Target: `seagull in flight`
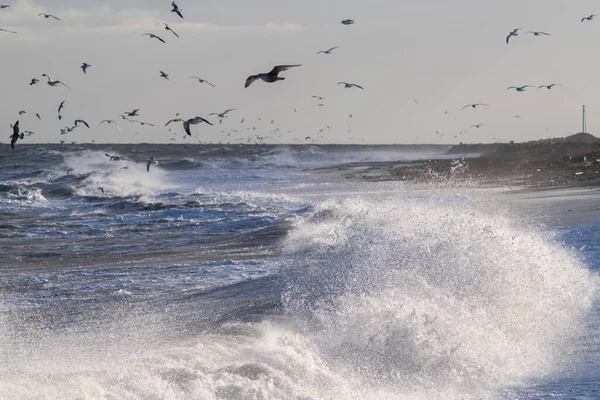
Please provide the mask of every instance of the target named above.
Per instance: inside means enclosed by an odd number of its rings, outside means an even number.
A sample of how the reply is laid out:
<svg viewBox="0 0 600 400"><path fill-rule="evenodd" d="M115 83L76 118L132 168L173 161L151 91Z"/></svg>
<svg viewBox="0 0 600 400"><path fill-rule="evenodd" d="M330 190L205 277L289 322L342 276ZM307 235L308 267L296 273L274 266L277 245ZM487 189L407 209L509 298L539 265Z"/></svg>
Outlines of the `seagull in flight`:
<svg viewBox="0 0 600 400"><path fill-rule="evenodd" d="M125 112L124 115L128 116L126 117L131 117L138 116L137 112L141 110L139 109L134 109L134 110L130 112Z"/></svg>
<svg viewBox="0 0 600 400"><path fill-rule="evenodd" d="M22 110L18 112L20 116L21 115L22 115L26 113L26 111Z"/></svg>
<svg viewBox="0 0 600 400"><path fill-rule="evenodd" d="M529 85L525 85L523 86L518 86L520 87L512 86L507 88L507 90L514 89L519 92L523 92L529 87L534 87Z"/></svg>
<svg viewBox="0 0 600 400"><path fill-rule="evenodd" d="M190 129L190 125L194 124L194 125L199 123L204 122L212 126L213 124L211 123L207 120L201 117L197 116L197 117L184 121L184 124L183 124L185 132L190 136L192 135Z"/></svg>
<svg viewBox="0 0 600 400"><path fill-rule="evenodd" d="M166 22L162 21L161 21L164 25L165 26L165 30L170 31L178 38L179 38L179 36Z"/></svg>
<svg viewBox="0 0 600 400"><path fill-rule="evenodd" d="M147 170L149 173L150 166L153 165L158 165L158 162L159 161L155 160L154 155L147 160Z"/></svg>
<svg viewBox="0 0 600 400"><path fill-rule="evenodd" d="M85 121L81 119L78 119L74 121L75 128L76 127L78 127L80 123L84 125L89 129L90 128L89 124Z"/></svg>
<svg viewBox="0 0 600 400"><path fill-rule="evenodd" d="M198 79L199 83L206 83L213 87L216 87L213 84L206 80L196 76L191 76L190 78Z"/></svg>
<svg viewBox="0 0 600 400"><path fill-rule="evenodd" d="M39 113L35 113L35 115L40 121L41 119L41 117Z"/></svg>
<svg viewBox="0 0 600 400"><path fill-rule="evenodd" d="M110 124L112 123L116 125L119 131L121 131L121 129L117 123L116 121L108 119L101 121L98 125L98 127L104 123L106 122L106 123Z"/></svg>
<svg viewBox="0 0 600 400"><path fill-rule="evenodd" d="M479 128L485 124L479 123L481 124L475 124L470 126L470 128L476 127L474 128Z"/></svg>
<svg viewBox="0 0 600 400"><path fill-rule="evenodd" d="M471 104L465 105L465 106L461 108L461 110L468 107L477 108L479 106L490 106L487 104L481 103L477 103L475 104Z"/></svg>
<svg viewBox="0 0 600 400"><path fill-rule="evenodd" d="M549 90L553 88L555 86L563 86L559 84L551 84L549 85L542 85L538 87L538 89L545 88Z"/></svg>
<svg viewBox="0 0 600 400"><path fill-rule="evenodd" d="M325 98L325 97L314 95L313 94L312 98L316 98L320 100L324 100Z"/></svg>
<svg viewBox="0 0 600 400"><path fill-rule="evenodd" d="M40 81L36 78L32 78L30 83L30 87L32 85L38 84L37 83Z"/></svg>
<svg viewBox="0 0 600 400"><path fill-rule="evenodd" d="M342 24L346 25L350 25L355 24L355 21L351 19L344 19L346 20L342 20L341 23Z"/></svg>
<svg viewBox="0 0 600 400"><path fill-rule="evenodd" d="M5 9L10 7L10 5L0 5L0 9Z"/></svg>
<svg viewBox="0 0 600 400"><path fill-rule="evenodd" d="M38 13L38 16L42 16L46 18L46 19L50 18L54 18L55 20L59 20L61 19L53 15L44 13L40 13L39 15Z"/></svg>
<svg viewBox="0 0 600 400"><path fill-rule="evenodd" d="M596 15L591 15L587 17L583 17L581 20L581 22L583 22L587 20L588 21L592 21Z"/></svg>
<svg viewBox="0 0 600 400"><path fill-rule="evenodd" d="M179 17L183 19L184 18L181 12L183 10L179 8L175 1L174 0L171 4L173 8L172 8L171 12L172 12L176 13Z"/></svg>
<svg viewBox="0 0 600 400"><path fill-rule="evenodd" d="M46 77L48 80L47 84L53 87L58 85L60 84L70 89L67 85L62 82L58 80L52 80L48 75L44 74L42 76Z"/></svg>
<svg viewBox="0 0 600 400"><path fill-rule="evenodd" d="M0 32L1 31L9 33L15 34L18 32L14 31L13 31L5 29L0 28Z"/></svg>
<svg viewBox="0 0 600 400"><path fill-rule="evenodd" d="M508 44L511 37L514 37L518 36L518 31L522 29L523 28L517 28L510 32L509 34L506 38L506 43Z"/></svg>
<svg viewBox="0 0 600 400"><path fill-rule="evenodd" d="M16 145L17 140L19 139L23 139L24 137L24 133L19 133L19 121L18 121L12 126L13 130L13 134L10 136L11 140L11 148L14 149Z"/></svg>
<svg viewBox="0 0 600 400"><path fill-rule="evenodd" d="M535 36L539 36L543 35L546 36L550 36L550 34L545 32L537 31L529 31L524 34L533 34Z"/></svg>
<svg viewBox="0 0 600 400"><path fill-rule="evenodd" d="M271 83L281 80L286 79L283 77L279 77L278 74L291 68L298 67L302 64L297 64L295 65L283 65L275 66L270 72L266 73L260 73L256 75L252 75L248 77L245 83L245 88L247 88L255 81L259 79L263 80L264 82Z"/></svg>
<svg viewBox="0 0 600 400"><path fill-rule="evenodd" d="M59 115L61 111L64 107L64 105L66 101L62 101L59 106L58 109L58 113Z"/></svg>
<svg viewBox="0 0 600 400"><path fill-rule="evenodd" d="M87 63L83 62L85 63L82 63L81 67L80 67L82 70L84 74L86 74L87 68L91 67L91 65Z"/></svg>
<svg viewBox="0 0 600 400"><path fill-rule="evenodd" d="M232 111L236 110L238 109L228 109L220 113L212 113L208 114L209 116L212 115L216 115L220 118L226 118L228 113Z"/></svg>
<svg viewBox="0 0 600 400"><path fill-rule="evenodd" d="M163 43L166 43L162 38L155 34L151 33L146 33L141 35L142 36L149 36L150 39L154 38L158 40Z"/></svg>
<svg viewBox="0 0 600 400"><path fill-rule="evenodd" d="M333 50L337 49L338 47L339 49L339 46L335 46L335 47L330 48L327 50L323 50L316 53L317 54L322 54L320 53L327 54L332 54Z"/></svg>
<svg viewBox="0 0 600 400"><path fill-rule="evenodd" d="M160 75L161 77L167 79L165 80L169 80L169 75L166 73L162 71L158 71L160 72Z"/></svg>
<svg viewBox="0 0 600 400"><path fill-rule="evenodd" d="M353 83L345 82L341 81L343 82L338 82L338 85L343 84L345 88L349 88L356 87L364 90L364 88L358 85Z"/></svg>
<svg viewBox="0 0 600 400"><path fill-rule="evenodd" d="M125 161L128 160L124 157L119 156L115 155L111 155L107 153L105 153L105 156L109 157L109 161Z"/></svg>

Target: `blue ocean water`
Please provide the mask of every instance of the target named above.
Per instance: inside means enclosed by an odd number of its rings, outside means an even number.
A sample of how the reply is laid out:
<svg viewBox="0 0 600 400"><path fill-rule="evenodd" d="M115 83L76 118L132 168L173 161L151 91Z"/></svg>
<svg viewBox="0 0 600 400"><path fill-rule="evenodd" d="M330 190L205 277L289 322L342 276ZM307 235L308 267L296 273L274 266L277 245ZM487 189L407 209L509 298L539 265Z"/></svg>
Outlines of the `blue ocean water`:
<svg viewBox="0 0 600 400"><path fill-rule="evenodd" d="M600 398L600 279L600 237L596 234L600 221L555 226L545 223L555 216L532 216L489 188L466 185L365 181L373 162L443 157L444 147L384 146L170 146L148 145L82 146L31 145L0 153L0 399L191 399L501 399ZM146 160L152 155L160 162L146 171ZM106 154L125 156L125 161L110 161Z"/></svg>

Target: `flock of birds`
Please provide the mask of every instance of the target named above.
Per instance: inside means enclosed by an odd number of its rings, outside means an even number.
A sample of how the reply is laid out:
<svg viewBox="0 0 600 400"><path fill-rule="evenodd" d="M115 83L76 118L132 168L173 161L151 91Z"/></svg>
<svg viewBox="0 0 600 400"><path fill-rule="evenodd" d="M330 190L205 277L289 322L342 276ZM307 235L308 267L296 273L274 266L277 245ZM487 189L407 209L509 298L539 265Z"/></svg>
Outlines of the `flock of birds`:
<svg viewBox="0 0 600 400"><path fill-rule="evenodd" d="M276 65L270 71L253 74L247 77L244 86L248 88L257 81L268 83L273 83L287 79L280 74L294 68L301 67L301 63L300 64ZM196 116L189 118L181 118L177 113L175 118L170 120L165 124L165 128L173 123L181 123L186 137L193 137L191 126L203 123L208 125L215 126L212 122L201 116ZM137 119L139 108L132 111L127 111L119 115L122 120L132 124L139 124L143 126L155 126L154 124ZM23 139L26 132L29 136L34 133L29 131L20 132L19 121L12 125L11 147L15 148L17 141ZM530 88L545 89L549 90L562 85L555 83L537 86L529 85L511 86L506 89L518 92L524 92ZM75 120L73 124L60 130L60 134L64 135L84 126L89 129L90 125L84 120L80 118ZM208 114L207 117L213 116L218 118L220 125L235 109L228 109L224 111ZM516 28L508 33L505 44L509 44L521 35L522 28ZM46 74L41 75L47 79L46 84L52 87L62 86L69 89L65 83L59 80L55 80ZM178 6L176 1L172 1L170 12L184 20L183 10ZM140 35L164 44L168 43L164 38L155 33L148 32ZM351 82L341 81L337 83L347 89L358 89L365 90L363 86ZM96 126L99 127L104 124L113 125L121 132L120 126L115 119L104 119ZM523 34L538 37L551 36L548 32L530 30ZM165 29L177 38L181 37L167 22L161 21ZM197 80L199 84L204 84L215 87L213 83L198 76L190 76L191 79ZM339 46L335 46L317 52L316 54L332 55ZM489 104L481 103L474 103L463 106L461 110L468 108L489 107ZM254 138L254 143L261 143L266 137L257 134L247 139L249 144ZM60 21L59 17L46 13L40 13L38 17ZM84 61L80 67L84 75L93 66ZM356 24L353 19L344 19L340 23L346 26ZM62 120L62 111L65 105L63 100L58 108L58 119ZM592 14L581 19L582 23L592 21L596 15ZM319 100L318 107L326 106L322 101L324 96L311 96ZM163 71L159 71L160 77L169 81L169 74ZM270 131L269 134L281 136L281 131L277 128ZM15 34L18 32L8 29L0 28L0 32ZM37 85L41 81L36 78L31 78L30 85ZM154 159L148 160L147 169L158 162ZM480 123L469 126L471 128L479 128L485 124ZM305 136L304 141L313 141L312 136ZM11 5L0 5L0 10L7 9ZM319 133L331 128L327 126L317 132ZM465 133L469 130L463 130L456 137ZM239 131L231 130L227 136ZM21 110L18 114L23 115L27 111ZM36 118L41 119L40 114L36 113ZM294 141L301 141L301 138L294 138ZM243 117L240 122L242 125L245 121ZM247 128L255 131L257 127ZM173 135L178 135L168 128ZM444 136L437 131L436 135ZM119 160L114 157L110 160ZM352 119L352 113L348 117ZM347 126L350 128L350 121ZM196 138L200 144L202 142Z"/></svg>
<svg viewBox="0 0 600 400"><path fill-rule="evenodd" d="M301 67L301 64L277 65L267 72L261 72L248 76L243 87L247 88L257 81L268 83L273 83L287 79L281 73L294 68ZM215 126L208 119L201 116L196 116L189 118L180 118L179 113L165 124L165 128L173 123L181 123L187 138L193 136L191 126L203 123L208 125ZM155 126L154 124L137 119L140 109L135 109L118 115L122 120L133 124L137 123L143 126ZM11 127L13 132L10 137L11 148L15 148L18 141L24 139L26 132L29 136L35 133L28 131L21 132L18 119ZM73 124L64 126L60 131L60 135L65 135L72 132L76 129L84 126L90 130L90 125L83 119L79 118L74 120ZM56 80L45 74L40 75L47 79L46 84L52 87L63 87L70 89L68 85L60 80ZM219 119L219 125L236 109L228 109L222 112L209 113L207 117L213 116ZM140 35L164 44L168 43L164 38L155 33L148 32ZM179 18L184 19L183 11L178 5L176 1L171 1L171 13L176 14ZM121 132L121 128L116 119L104 119L97 125L97 129L104 124L113 125ZM354 83L342 81L337 84L349 89L356 88L365 90L362 86ZM248 137L247 144L253 140L257 144L270 137L256 134L252 137ZM181 37L167 22L161 21L165 29L177 38ZM66 101L62 101L57 109L58 119L62 121ZM204 84L215 87L213 83L198 76L190 76L191 79L197 80L199 84ZM331 55L340 46L335 46L328 49L317 52L317 54ZM39 17L61 21L58 16L46 13L39 13ZM93 67L90 63L83 62L80 67L83 73L87 75L89 69ZM353 19L344 19L340 23L346 26L356 24ZM150 166L158 163L157 159L151 158L147 163L147 169L149 172ZM159 71L160 77L169 81L169 74L163 71ZM32 78L29 83L30 87L39 83L41 79ZM278 127L269 132L270 135L282 135ZM0 28L0 32L16 34L16 31ZM121 161L125 159L115 156L109 156L111 161ZM0 5L0 11L12 7L9 5ZM325 98L321 96L311 96L322 102ZM328 125L317 132L322 134L325 129L332 129ZM305 136L304 141L313 141L312 136ZM19 115L27 114L25 110L20 110ZM320 102L317 107L324 107L324 103ZM42 119L39 113L34 114L40 120ZM227 136L239 131L232 130ZM299 142L302 138L295 138L293 140ZM246 119L242 118L240 124L244 123ZM256 127L246 129L256 131ZM168 128L173 135L178 135ZM353 118L351 113L348 118ZM170 141L176 141L172 137ZM66 141L60 140L61 144ZM271 120L272 125L275 120Z"/></svg>

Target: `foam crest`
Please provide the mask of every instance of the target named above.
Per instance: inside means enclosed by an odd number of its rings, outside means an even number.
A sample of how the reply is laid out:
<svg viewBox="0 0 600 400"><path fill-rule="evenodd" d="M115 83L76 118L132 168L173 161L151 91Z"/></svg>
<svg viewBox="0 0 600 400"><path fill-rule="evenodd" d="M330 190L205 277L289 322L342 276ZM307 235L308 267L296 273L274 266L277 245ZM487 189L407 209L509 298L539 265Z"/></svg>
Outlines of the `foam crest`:
<svg viewBox="0 0 600 400"><path fill-rule="evenodd" d="M438 393L454 391L479 395L544 377L557 371L569 360L573 344L583 328L584 319L591 308L598 290L598 280L574 254L531 228L521 227L508 217L489 214L463 200L443 202L438 198L416 202L404 199L373 202L354 200L324 203L312 218L303 221L287 240L287 250L294 261L282 275L286 278L284 301L289 314L302 317L307 334L312 336L322 356L345 375L369 385L391 387L395 393L414 394L430 389Z"/></svg>

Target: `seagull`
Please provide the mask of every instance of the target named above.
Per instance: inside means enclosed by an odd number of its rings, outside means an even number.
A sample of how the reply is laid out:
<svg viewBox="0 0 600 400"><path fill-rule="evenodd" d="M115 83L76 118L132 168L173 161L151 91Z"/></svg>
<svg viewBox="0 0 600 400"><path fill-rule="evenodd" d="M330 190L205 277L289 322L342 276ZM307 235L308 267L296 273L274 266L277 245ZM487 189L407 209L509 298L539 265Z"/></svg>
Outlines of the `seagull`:
<svg viewBox="0 0 600 400"><path fill-rule="evenodd" d="M87 122L81 119L78 119L74 121L75 128L76 127L78 127L79 123L85 124L84 125L89 129L90 127Z"/></svg>
<svg viewBox="0 0 600 400"><path fill-rule="evenodd" d="M213 87L216 87L213 84L206 80L198 77L196 76L191 76L190 78L198 79L199 83L206 83Z"/></svg>
<svg viewBox="0 0 600 400"><path fill-rule="evenodd" d="M587 21L585 20L589 21L593 20L596 15L590 15L590 16L582 18L581 21L582 22Z"/></svg>
<svg viewBox="0 0 600 400"><path fill-rule="evenodd" d="M220 113L212 113L208 114L209 116L212 115L216 115L220 118L226 118L228 113L232 111L236 110L238 109L228 109Z"/></svg>
<svg viewBox="0 0 600 400"><path fill-rule="evenodd" d="M173 8L171 11L171 12L175 12L179 17L183 19L184 18L181 12L183 10L179 9L179 8L175 1L174 0L171 4Z"/></svg>
<svg viewBox="0 0 600 400"><path fill-rule="evenodd" d="M471 104L465 105L465 106L461 108L461 110L465 108L470 107L475 108L479 106L490 106L487 104L481 103L477 103L475 104Z"/></svg>
<svg viewBox="0 0 600 400"><path fill-rule="evenodd" d="M10 136L11 140L11 148L14 149L16 145L16 143L18 139L23 139L25 134L21 133L19 135L19 121L18 121L12 126L13 130L13 134Z"/></svg>
<svg viewBox="0 0 600 400"><path fill-rule="evenodd" d="M125 161L128 160L124 157L119 156L115 155L111 155L107 153L105 153L105 156L109 157L110 160L108 161Z"/></svg>
<svg viewBox="0 0 600 400"><path fill-rule="evenodd" d="M64 105L66 101L62 101L59 106L58 109L58 114L60 114L62 109L64 108Z"/></svg>
<svg viewBox="0 0 600 400"><path fill-rule="evenodd" d="M81 67L80 67L82 70L84 74L86 74L87 68L91 67L91 65L87 63L83 62L85 63L82 63Z"/></svg>
<svg viewBox="0 0 600 400"><path fill-rule="evenodd" d="M125 112L124 115L128 116L126 117L131 117L138 116L137 112L141 110L139 109L134 109L134 110L130 112Z"/></svg>
<svg viewBox="0 0 600 400"><path fill-rule="evenodd" d="M284 77L279 77L278 74L291 68L301 66L301 64L294 65L283 65L275 66L270 72L266 73L260 73L256 75L252 75L248 77L245 83L245 88L249 87L256 80L260 79L268 83L272 83L280 80L284 80Z"/></svg>
<svg viewBox="0 0 600 400"><path fill-rule="evenodd" d="M325 97L314 95L313 94L312 98L316 98L320 100L324 100L325 98Z"/></svg>
<svg viewBox="0 0 600 400"><path fill-rule="evenodd" d="M320 53L327 54L332 54L332 51L338 48L339 48L339 46L335 46L335 47L330 48L327 50L323 50L316 53L317 54L322 54Z"/></svg>
<svg viewBox="0 0 600 400"><path fill-rule="evenodd" d="M523 28L517 28L510 32L509 34L506 38L506 42L508 45L510 38L514 36L514 37L518 36L518 31L522 29Z"/></svg>
<svg viewBox="0 0 600 400"><path fill-rule="evenodd" d="M98 188L96 189L100 191L104 194L105 193L103 188L102 187L100 187Z"/></svg>
<svg viewBox="0 0 600 400"><path fill-rule="evenodd" d="M39 16L43 16L47 19L50 18L54 18L55 20L59 20L61 19L53 15L44 13L40 13L40 14L37 15Z"/></svg>
<svg viewBox="0 0 600 400"><path fill-rule="evenodd" d="M113 123L117 126L118 130L121 131L120 127L119 126L116 121L107 119L108 120L105 120L101 121L98 125L98 127L103 123L105 122L110 124Z"/></svg>
<svg viewBox="0 0 600 400"><path fill-rule="evenodd" d="M165 125L165 127L169 125L170 123L175 122L184 122L184 120L180 118L174 118L176 119L172 119L168 121Z"/></svg>
<svg viewBox="0 0 600 400"><path fill-rule="evenodd" d="M355 21L351 19L346 19L341 21L341 24L347 25L351 25L355 23Z"/></svg>
<svg viewBox="0 0 600 400"><path fill-rule="evenodd" d="M185 123L183 124L185 132L187 133L187 135L191 136L190 125L193 124L197 124L203 122L207 123L210 125L214 125L207 120L201 117L198 116L196 117L183 122Z"/></svg>
<svg viewBox="0 0 600 400"><path fill-rule="evenodd" d="M155 126L155 125L150 123L137 120L132 120L130 121L135 122L141 124L143 126L147 125L151 126Z"/></svg>
<svg viewBox="0 0 600 400"><path fill-rule="evenodd" d="M345 88L349 88L356 87L361 89L365 89L364 88L358 85L353 83L343 82L338 82L338 85L343 84Z"/></svg>
<svg viewBox="0 0 600 400"><path fill-rule="evenodd" d="M32 78L30 83L30 87L32 85L38 84L37 83L40 81L36 78Z"/></svg>
<svg viewBox="0 0 600 400"><path fill-rule="evenodd" d="M45 76L48 80L47 84L52 87L56 86L60 84L70 89L67 85L62 82L57 80L55 81L52 80L48 75L44 74L41 76Z"/></svg>
<svg viewBox="0 0 600 400"><path fill-rule="evenodd" d="M22 110L18 112L20 116L21 115L22 115L26 113L26 111Z"/></svg>
<svg viewBox="0 0 600 400"><path fill-rule="evenodd" d="M161 77L167 79L165 80L169 80L169 75L162 71L158 71L160 72L160 75Z"/></svg>
<svg viewBox="0 0 600 400"><path fill-rule="evenodd" d="M476 127L474 128L479 128L485 124L480 123L482 124L475 124L470 126L470 128Z"/></svg>
<svg viewBox="0 0 600 400"><path fill-rule="evenodd" d="M41 119L41 117L39 113L36 113L35 115L40 121Z"/></svg>
<svg viewBox="0 0 600 400"><path fill-rule="evenodd" d="M10 7L10 5L0 5L0 9L5 9Z"/></svg>
<svg viewBox="0 0 600 400"><path fill-rule="evenodd" d="M13 31L5 29L0 28L0 32L1 31L9 33L15 34L18 32L14 31Z"/></svg>
<svg viewBox="0 0 600 400"><path fill-rule="evenodd" d="M550 36L550 34L544 32L538 31L529 31L524 34L533 34L535 36L542 36L540 35Z"/></svg>
<svg viewBox="0 0 600 400"><path fill-rule="evenodd" d="M162 42L162 43L166 43L162 38L157 35L150 33L146 33L141 35L142 36L149 36L150 39L154 38Z"/></svg>
<svg viewBox="0 0 600 400"><path fill-rule="evenodd" d="M171 31L178 39L179 37L179 36L166 22L162 21L161 21L165 26L165 30Z"/></svg>
<svg viewBox="0 0 600 400"><path fill-rule="evenodd" d="M30 131L23 131L24 134L28 134L26 135L29 136L36 134L34 132Z"/></svg>
<svg viewBox="0 0 600 400"><path fill-rule="evenodd" d="M549 85L542 85L538 87L538 89L545 88L549 90L553 88L555 86L563 86L559 84L551 84Z"/></svg>
<svg viewBox="0 0 600 400"><path fill-rule="evenodd" d="M519 92L523 92L529 87L534 87L529 85L525 85L523 86L518 87L514 86L508 87L507 90L512 89L514 89Z"/></svg>
<svg viewBox="0 0 600 400"><path fill-rule="evenodd" d="M147 170L149 173L150 166L153 165L158 165L158 162L159 161L155 160L154 155L147 160Z"/></svg>

